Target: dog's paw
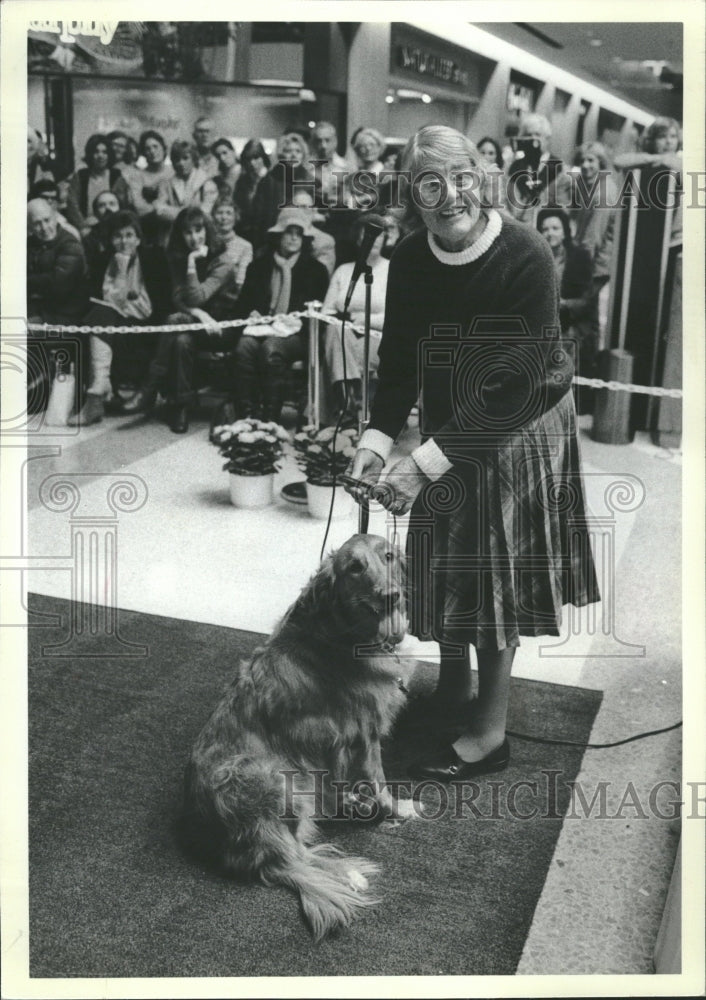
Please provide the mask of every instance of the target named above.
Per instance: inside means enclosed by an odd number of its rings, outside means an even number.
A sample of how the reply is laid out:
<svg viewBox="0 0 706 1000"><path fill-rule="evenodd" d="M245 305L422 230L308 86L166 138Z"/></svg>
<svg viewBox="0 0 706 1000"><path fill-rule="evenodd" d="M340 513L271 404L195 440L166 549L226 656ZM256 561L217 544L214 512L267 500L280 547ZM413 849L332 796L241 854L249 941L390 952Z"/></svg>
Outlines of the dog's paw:
<svg viewBox="0 0 706 1000"><path fill-rule="evenodd" d="M402 821L416 818L421 814L412 799L397 799L394 804L392 818Z"/></svg>
<svg viewBox="0 0 706 1000"><path fill-rule="evenodd" d="M368 879L358 871L354 869L349 869L347 874L350 885L354 890L362 892L368 890L369 886Z"/></svg>
<svg viewBox="0 0 706 1000"><path fill-rule="evenodd" d="M388 806L386 810L385 821L383 827L388 830L396 829L409 820L419 817L422 813L418 805L414 803L411 799L398 799L392 801Z"/></svg>

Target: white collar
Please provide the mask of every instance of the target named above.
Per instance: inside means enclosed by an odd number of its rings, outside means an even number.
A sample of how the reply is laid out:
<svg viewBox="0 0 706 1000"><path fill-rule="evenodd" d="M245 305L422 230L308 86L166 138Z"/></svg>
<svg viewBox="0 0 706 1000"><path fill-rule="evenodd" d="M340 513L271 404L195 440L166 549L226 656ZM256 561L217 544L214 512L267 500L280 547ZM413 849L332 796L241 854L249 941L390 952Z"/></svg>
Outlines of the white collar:
<svg viewBox="0 0 706 1000"><path fill-rule="evenodd" d="M452 265L464 265L480 258L490 247L502 230L502 218L496 210L491 208L487 214L487 224L482 234L471 245L460 251L450 252L443 249L438 245L431 232L427 231L428 244L435 257L442 263Z"/></svg>

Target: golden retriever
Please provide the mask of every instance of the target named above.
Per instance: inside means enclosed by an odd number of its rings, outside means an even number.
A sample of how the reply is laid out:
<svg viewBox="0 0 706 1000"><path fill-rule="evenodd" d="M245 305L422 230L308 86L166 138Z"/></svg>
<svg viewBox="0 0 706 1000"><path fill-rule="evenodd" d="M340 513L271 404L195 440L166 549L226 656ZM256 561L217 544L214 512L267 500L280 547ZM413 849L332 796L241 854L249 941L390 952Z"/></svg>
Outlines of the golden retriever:
<svg viewBox="0 0 706 1000"><path fill-rule="evenodd" d="M316 821L374 812L389 819L408 818L414 814L410 800L395 801L385 783L379 744L404 702L400 662L392 651L406 633L403 592L403 564L399 552L378 535L355 535L327 558L277 626L268 641L239 666L237 674L197 740L186 772L184 817L189 842L233 874L258 878L266 884L282 884L298 892L306 919L316 940L346 924L364 907L377 902L368 892L368 878L378 867L363 859L346 857L329 844L317 844Z"/></svg>

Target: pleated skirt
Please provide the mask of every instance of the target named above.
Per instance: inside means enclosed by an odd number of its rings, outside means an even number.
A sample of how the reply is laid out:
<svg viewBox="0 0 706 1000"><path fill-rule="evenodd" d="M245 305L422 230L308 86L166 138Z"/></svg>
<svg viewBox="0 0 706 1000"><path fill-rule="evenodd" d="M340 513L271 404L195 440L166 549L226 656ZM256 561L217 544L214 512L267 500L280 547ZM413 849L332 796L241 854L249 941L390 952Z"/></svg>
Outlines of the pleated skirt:
<svg viewBox="0 0 706 1000"><path fill-rule="evenodd" d="M421 492L411 511L406 547L407 565L407 593L410 631L421 639L454 644L471 644L480 649L499 650L519 646L521 636L559 635L564 604L580 606L600 600L585 506L573 397L569 392L550 411L491 446L462 440L446 449L454 468Z"/></svg>

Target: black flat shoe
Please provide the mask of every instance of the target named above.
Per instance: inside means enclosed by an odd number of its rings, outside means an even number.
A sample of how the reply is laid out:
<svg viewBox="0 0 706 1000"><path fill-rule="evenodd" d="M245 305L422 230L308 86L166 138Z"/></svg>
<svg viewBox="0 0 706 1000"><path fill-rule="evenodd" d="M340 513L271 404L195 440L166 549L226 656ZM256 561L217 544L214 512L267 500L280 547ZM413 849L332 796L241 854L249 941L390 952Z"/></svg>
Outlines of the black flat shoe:
<svg viewBox="0 0 706 1000"><path fill-rule="evenodd" d="M503 770L508 766L510 755L509 741L506 737L501 746L478 761L472 762L466 762L458 755L453 747L449 747L430 760L414 762L408 769L408 774L413 778L419 780L433 780L445 783L466 781L484 774L494 773Z"/></svg>
<svg viewBox="0 0 706 1000"><path fill-rule="evenodd" d="M170 428L173 433L180 434L186 433L189 429L188 414L186 406L177 406L171 412L168 423Z"/></svg>

